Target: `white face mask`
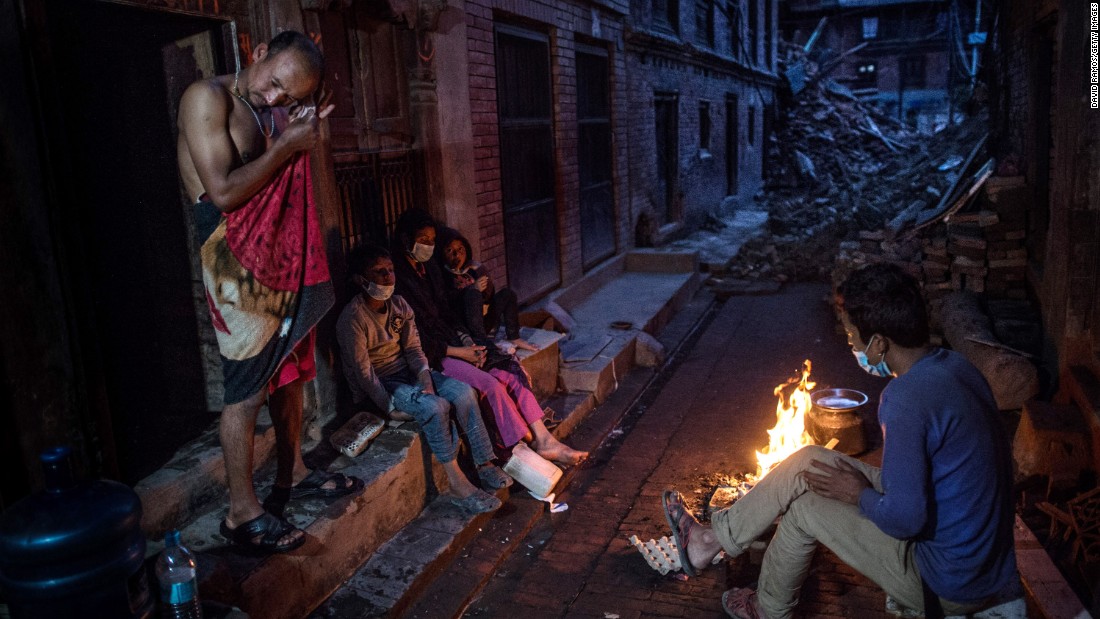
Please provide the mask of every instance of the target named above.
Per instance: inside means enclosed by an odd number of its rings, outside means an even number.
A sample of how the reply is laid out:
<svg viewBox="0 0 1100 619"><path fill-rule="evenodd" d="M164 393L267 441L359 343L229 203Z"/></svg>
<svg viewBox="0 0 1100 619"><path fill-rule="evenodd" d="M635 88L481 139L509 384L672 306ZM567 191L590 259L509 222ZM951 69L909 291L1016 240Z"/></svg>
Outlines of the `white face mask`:
<svg viewBox="0 0 1100 619"><path fill-rule="evenodd" d="M386 301L392 296L395 286L393 285L378 285L371 281L365 289L365 293L373 299L380 301Z"/></svg>
<svg viewBox="0 0 1100 619"><path fill-rule="evenodd" d="M426 245L419 243L415 243L411 252L411 254L415 260L421 263L425 263L430 260L434 252L434 245Z"/></svg>

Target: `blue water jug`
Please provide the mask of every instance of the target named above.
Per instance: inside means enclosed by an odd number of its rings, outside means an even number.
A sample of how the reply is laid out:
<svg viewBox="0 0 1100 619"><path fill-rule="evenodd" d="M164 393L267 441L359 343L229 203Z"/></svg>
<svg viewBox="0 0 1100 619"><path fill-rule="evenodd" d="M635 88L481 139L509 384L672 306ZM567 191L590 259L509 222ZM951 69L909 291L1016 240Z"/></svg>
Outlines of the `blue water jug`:
<svg viewBox="0 0 1100 619"><path fill-rule="evenodd" d="M12 619L70 619L74 617L114 619L147 619L152 616L154 601L149 589L146 571L143 566L146 542L140 526L142 510L139 498L127 485L107 480L76 482L72 472L69 447L47 449L41 456L47 490L17 502L0 515L0 594L7 602Z"/></svg>

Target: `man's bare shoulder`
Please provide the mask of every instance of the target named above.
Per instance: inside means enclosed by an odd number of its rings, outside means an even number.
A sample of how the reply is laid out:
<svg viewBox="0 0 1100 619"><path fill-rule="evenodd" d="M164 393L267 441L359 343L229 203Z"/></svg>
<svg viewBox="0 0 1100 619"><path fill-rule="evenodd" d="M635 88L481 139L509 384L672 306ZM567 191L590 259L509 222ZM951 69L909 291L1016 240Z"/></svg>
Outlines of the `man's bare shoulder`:
<svg viewBox="0 0 1100 619"><path fill-rule="evenodd" d="M194 81L184 92L181 99L179 109L179 118L181 122L194 119L200 116L208 119L212 116L218 115L223 116L229 113L233 105L232 96L216 77Z"/></svg>

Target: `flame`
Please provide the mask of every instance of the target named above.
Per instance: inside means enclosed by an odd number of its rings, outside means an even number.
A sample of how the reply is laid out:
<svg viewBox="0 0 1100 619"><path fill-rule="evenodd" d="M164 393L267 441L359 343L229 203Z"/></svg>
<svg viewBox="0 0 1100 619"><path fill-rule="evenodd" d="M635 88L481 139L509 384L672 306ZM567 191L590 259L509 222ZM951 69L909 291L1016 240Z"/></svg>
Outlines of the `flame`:
<svg viewBox="0 0 1100 619"><path fill-rule="evenodd" d="M810 410L812 405L810 394L816 383L808 381L811 371L811 360L804 360L800 381L797 377L790 378L787 382L776 387L774 393L778 399L776 415L777 421L776 425L768 431L769 445L756 453L759 469L754 479L758 482L773 468L793 453L805 446L815 444L805 428L805 416ZM784 396L784 390L794 383L798 384L786 399Z"/></svg>

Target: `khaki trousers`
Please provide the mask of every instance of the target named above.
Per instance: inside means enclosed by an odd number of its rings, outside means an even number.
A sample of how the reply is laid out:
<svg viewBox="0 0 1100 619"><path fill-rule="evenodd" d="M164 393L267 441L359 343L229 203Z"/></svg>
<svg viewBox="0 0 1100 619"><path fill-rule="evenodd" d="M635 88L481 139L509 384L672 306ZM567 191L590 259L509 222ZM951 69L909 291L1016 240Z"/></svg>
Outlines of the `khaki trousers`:
<svg viewBox="0 0 1100 619"><path fill-rule="evenodd" d="M769 619L781 619L791 616L818 543L825 545L844 562L873 581L900 604L911 609L920 610L924 608L922 581L914 559L913 543L888 536L868 519L860 514L858 506L822 497L810 491L800 472L810 469L813 459L830 463L843 459L862 471L877 491L881 491L881 470L850 457L819 446L810 446L800 450L777 466L747 494L727 509L715 513L712 519L713 530L724 550L732 557L741 554L781 516L777 530L764 556L757 590L760 607ZM947 615L963 614L974 609L940 600Z"/></svg>

